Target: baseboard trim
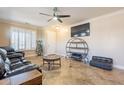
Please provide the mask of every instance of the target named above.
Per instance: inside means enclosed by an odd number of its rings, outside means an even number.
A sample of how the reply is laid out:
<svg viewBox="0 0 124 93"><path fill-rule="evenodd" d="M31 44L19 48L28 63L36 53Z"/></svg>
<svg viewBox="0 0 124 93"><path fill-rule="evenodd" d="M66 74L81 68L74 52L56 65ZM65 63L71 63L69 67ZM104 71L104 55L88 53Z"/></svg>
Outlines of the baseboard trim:
<svg viewBox="0 0 124 93"><path fill-rule="evenodd" d="M116 65L115 65L112 67L119 69L123 69L124 71L124 66Z"/></svg>

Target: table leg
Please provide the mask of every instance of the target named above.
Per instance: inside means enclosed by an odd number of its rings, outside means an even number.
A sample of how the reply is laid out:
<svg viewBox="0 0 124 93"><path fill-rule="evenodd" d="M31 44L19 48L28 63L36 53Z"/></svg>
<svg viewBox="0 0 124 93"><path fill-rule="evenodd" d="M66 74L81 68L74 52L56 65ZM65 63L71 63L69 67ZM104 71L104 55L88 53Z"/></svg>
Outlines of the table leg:
<svg viewBox="0 0 124 93"><path fill-rule="evenodd" d="M49 61L48 63L48 70L50 70L50 65L51 65Z"/></svg>
<svg viewBox="0 0 124 93"><path fill-rule="evenodd" d="M61 58L59 61L60 66L61 68Z"/></svg>

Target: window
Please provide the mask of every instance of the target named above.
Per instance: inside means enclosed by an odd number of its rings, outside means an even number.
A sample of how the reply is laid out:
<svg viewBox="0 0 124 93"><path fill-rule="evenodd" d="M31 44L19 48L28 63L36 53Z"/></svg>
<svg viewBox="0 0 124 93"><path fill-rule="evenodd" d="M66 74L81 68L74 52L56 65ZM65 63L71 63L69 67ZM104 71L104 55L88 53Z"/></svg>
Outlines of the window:
<svg viewBox="0 0 124 93"><path fill-rule="evenodd" d="M11 29L11 46L16 50L34 50L36 47L36 31L28 30L29 29L25 29L13 27Z"/></svg>

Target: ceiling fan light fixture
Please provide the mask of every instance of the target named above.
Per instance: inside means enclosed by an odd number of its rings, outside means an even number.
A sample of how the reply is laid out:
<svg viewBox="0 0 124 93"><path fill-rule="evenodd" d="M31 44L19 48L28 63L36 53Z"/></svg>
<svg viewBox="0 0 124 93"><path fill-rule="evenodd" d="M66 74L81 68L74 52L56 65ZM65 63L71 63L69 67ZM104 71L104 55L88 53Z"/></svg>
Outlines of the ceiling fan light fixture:
<svg viewBox="0 0 124 93"><path fill-rule="evenodd" d="M52 19L56 20L59 18L55 17Z"/></svg>
<svg viewBox="0 0 124 93"><path fill-rule="evenodd" d="M58 15L58 9L59 8L55 7L53 9L53 15L46 14L44 13L39 13L42 15L53 17L47 21L50 22L52 20L58 21L58 22L62 23L64 22L60 19L62 18L66 18L71 16L69 15Z"/></svg>
<svg viewBox="0 0 124 93"><path fill-rule="evenodd" d="M58 26L56 26L55 29L58 30L61 28Z"/></svg>

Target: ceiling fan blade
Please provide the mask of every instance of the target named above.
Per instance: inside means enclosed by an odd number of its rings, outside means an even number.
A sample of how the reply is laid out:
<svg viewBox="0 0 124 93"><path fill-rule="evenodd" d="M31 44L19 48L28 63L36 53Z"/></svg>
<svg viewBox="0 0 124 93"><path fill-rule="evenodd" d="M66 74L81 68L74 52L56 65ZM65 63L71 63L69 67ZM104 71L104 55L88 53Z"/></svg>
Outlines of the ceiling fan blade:
<svg viewBox="0 0 124 93"><path fill-rule="evenodd" d="M49 22L54 18L52 18L47 21Z"/></svg>
<svg viewBox="0 0 124 93"><path fill-rule="evenodd" d="M58 18L57 20L61 23L63 23L63 21L62 20Z"/></svg>
<svg viewBox="0 0 124 93"><path fill-rule="evenodd" d="M48 14L43 13L39 13L42 15L49 16L53 16Z"/></svg>
<svg viewBox="0 0 124 93"><path fill-rule="evenodd" d="M68 17L72 17L69 15L57 15L57 17L61 18Z"/></svg>

